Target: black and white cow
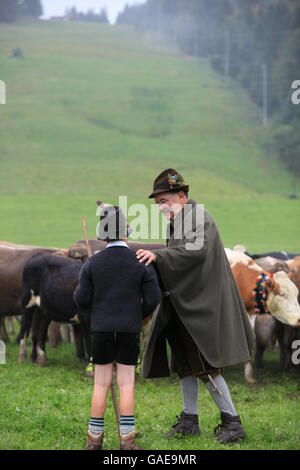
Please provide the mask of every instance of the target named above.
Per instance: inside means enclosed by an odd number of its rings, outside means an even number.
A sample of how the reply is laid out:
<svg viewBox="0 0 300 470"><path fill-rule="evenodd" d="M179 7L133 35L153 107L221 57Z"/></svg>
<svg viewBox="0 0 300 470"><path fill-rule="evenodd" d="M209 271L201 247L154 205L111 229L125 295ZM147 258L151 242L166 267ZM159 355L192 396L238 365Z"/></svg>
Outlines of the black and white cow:
<svg viewBox="0 0 300 470"><path fill-rule="evenodd" d="M19 362L23 362L26 357L26 336L29 335L30 328L32 328L31 338L32 342L31 360L38 363L44 367L47 363L45 349L48 327L51 321L62 322L70 322L74 324L76 332L74 340L80 343L76 345L77 357L84 360L84 350L82 342L82 338L84 338L88 355L90 355L89 312L85 311L80 311L73 301L73 293L78 283L80 270L82 266L82 261L54 255L50 254L38 254L32 256L25 264L23 272L22 297L21 301L23 314L21 326L20 339Z"/></svg>

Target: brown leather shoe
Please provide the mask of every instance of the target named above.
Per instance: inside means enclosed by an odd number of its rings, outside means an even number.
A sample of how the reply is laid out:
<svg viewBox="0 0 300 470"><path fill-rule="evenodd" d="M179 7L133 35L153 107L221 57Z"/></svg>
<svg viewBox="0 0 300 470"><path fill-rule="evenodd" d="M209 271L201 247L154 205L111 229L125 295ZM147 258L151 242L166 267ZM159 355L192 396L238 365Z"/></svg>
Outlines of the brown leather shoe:
<svg viewBox="0 0 300 470"><path fill-rule="evenodd" d="M201 433L198 422L198 415L187 414L182 410L180 417L176 415L177 421L172 427L171 431L165 432L165 437L169 439L175 437L193 435L200 435Z"/></svg>
<svg viewBox="0 0 300 470"><path fill-rule="evenodd" d="M232 416L227 413L221 412L221 423L216 427L214 431L215 437L220 443L225 444L236 442L245 439L246 435L244 430L239 416Z"/></svg>
<svg viewBox="0 0 300 470"><path fill-rule="evenodd" d="M143 449L136 445L136 431L131 431L131 432L125 435L122 435L120 432L120 450L143 450Z"/></svg>
<svg viewBox="0 0 300 470"><path fill-rule="evenodd" d="M89 429L88 431L88 441L86 445L85 450L102 450L102 446L103 442L104 432L102 432L99 436L93 435Z"/></svg>

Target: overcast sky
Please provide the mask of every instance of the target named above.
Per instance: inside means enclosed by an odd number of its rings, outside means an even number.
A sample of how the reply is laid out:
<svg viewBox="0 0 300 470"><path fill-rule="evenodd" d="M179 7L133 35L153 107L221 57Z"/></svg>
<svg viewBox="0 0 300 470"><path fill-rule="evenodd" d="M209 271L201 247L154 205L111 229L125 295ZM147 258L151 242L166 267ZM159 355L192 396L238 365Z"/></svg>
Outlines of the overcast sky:
<svg viewBox="0 0 300 470"><path fill-rule="evenodd" d="M85 11L92 8L95 12L99 12L102 7L106 7L110 21L114 22L119 12L123 10L126 3L131 5L144 2L144 0L42 0L43 7L44 11L44 18L48 18L52 16L63 15L66 8L74 6L81 11Z"/></svg>

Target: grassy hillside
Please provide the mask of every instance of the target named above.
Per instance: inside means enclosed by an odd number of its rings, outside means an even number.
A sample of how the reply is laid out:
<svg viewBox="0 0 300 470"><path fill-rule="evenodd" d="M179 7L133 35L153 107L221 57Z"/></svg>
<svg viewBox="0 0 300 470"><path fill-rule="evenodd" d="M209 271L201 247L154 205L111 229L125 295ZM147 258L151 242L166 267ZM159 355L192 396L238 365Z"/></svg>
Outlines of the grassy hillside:
<svg viewBox="0 0 300 470"><path fill-rule="evenodd" d="M299 200L289 200L290 176L272 156L264 156L260 144L263 138L260 122L260 112L239 88L224 84L204 61L189 60L168 44L161 46L154 38L140 36L126 27L73 23L42 22L0 25L0 79L7 83L7 105L0 107L0 239L31 244L66 246L82 236L81 215L87 214L90 236L94 236L96 198L117 203L119 194L128 196L130 202L148 203L147 196L151 190L153 178L170 165L182 172L191 187L191 196L206 206L215 218L226 246L242 243L251 251L278 249L300 251L299 228ZM11 50L21 46L24 56L23 60L10 58Z"/></svg>

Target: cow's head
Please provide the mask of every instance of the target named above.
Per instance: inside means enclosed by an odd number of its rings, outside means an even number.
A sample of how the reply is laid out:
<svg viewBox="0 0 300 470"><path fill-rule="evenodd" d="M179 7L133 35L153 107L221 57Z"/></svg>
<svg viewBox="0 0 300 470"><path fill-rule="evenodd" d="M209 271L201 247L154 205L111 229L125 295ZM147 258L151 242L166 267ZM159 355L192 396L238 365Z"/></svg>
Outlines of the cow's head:
<svg viewBox="0 0 300 470"><path fill-rule="evenodd" d="M82 244L77 243L73 245L68 249L68 257L69 257L76 260L80 260L83 262L85 262L88 258L88 254L86 246Z"/></svg>
<svg viewBox="0 0 300 470"><path fill-rule="evenodd" d="M281 322L291 326L300 327L300 306L298 302L298 289L285 272L281 271L275 273L273 277L268 279L265 285L268 292L268 296L267 305L270 312L275 318Z"/></svg>
<svg viewBox="0 0 300 470"><path fill-rule="evenodd" d="M290 269L288 273L289 278L297 287L299 292L298 293L298 301L300 304L300 267L300 263L297 264L299 265L291 268Z"/></svg>

